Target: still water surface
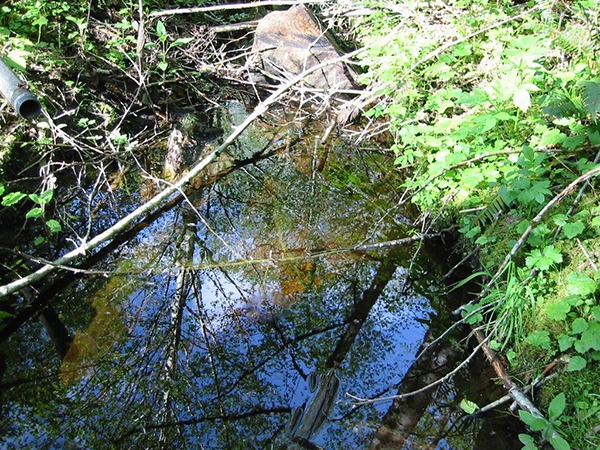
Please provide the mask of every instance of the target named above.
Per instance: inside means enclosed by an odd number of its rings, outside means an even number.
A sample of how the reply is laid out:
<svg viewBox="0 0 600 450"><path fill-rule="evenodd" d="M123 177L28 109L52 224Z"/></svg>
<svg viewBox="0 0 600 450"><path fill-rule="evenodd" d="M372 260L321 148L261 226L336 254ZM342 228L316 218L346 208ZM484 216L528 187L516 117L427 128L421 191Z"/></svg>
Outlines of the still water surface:
<svg viewBox="0 0 600 450"><path fill-rule="evenodd" d="M451 320L439 264L442 247L413 245L361 252L363 246L407 237L411 222L401 205L398 177L389 170L391 162L372 149L360 148L338 139L321 145L319 136L292 130L273 140L273 130L255 126L231 152L231 158L243 161L270 146L279 150L215 177L196 187L90 268L93 272L75 277L51 299L45 313L22 324L5 342L1 397L2 419L0 443L7 448L190 448L207 449L302 448L354 449L371 448L493 448L505 438L500 421L465 420L457 404L463 396L486 401L482 390L490 392L487 376L464 371L439 388L404 400L359 404L358 399L372 399L412 390L452 369L464 354L457 343L448 343L415 362L424 340L440 333ZM119 190L113 211L96 211L97 224L106 222L138 204L154 187L137 177ZM233 125L240 120L240 105L230 104L229 113Z"/></svg>

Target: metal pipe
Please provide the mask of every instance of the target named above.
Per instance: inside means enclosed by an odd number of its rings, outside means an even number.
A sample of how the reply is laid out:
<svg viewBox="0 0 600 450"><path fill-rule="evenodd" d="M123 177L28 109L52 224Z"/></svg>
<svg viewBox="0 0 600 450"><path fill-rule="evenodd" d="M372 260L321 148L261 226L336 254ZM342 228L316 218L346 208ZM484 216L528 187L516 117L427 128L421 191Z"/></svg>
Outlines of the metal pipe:
<svg viewBox="0 0 600 450"><path fill-rule="evenodd" d="M18 78L8 66L4 62L0 57L0 92L11 104L17 113L26 119L35 119L41 113L42 107L37 97L27 89L27 83Z"/></svg>

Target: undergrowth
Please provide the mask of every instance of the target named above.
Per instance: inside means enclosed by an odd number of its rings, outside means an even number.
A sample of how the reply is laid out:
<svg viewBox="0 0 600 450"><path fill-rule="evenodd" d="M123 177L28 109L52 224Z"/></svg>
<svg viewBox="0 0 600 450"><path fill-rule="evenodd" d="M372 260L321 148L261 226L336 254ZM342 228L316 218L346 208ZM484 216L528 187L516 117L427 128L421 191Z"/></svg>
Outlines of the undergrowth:
<svg viewBox="0 0 600 450"><path fill-rule="evenodd" d="M406 174L405 190L424 215L460 224L466 254L475 250L480 270L487 282L477 303L464 308L465 319L472 325L483 325L491 337L490 345L505 357L514 376L524 382L537 377L552 360L560 362L559 377L565 382L545 385L541 409L553 406L552 415L560 415L560 437L549 441L556 448L596 448L600 442L594 430L600 420L597 394L600 390L600 379L593 374L600 358L600 307L598 303L598 239L600 235L600 209L596 193L600 142L600 42L598 38L599 1L543 2L518 5L505 1L466 0L443 3L374 1L364 3L376 12L358 21L362 42L370 47L361 62L367 70L362 81L381 90L381 100L366 115L387 121L393 137L397 168ZM522 437L527 449L534 445L527 437ZM567 393L565 406L560 405L563 392Z"/></svg>

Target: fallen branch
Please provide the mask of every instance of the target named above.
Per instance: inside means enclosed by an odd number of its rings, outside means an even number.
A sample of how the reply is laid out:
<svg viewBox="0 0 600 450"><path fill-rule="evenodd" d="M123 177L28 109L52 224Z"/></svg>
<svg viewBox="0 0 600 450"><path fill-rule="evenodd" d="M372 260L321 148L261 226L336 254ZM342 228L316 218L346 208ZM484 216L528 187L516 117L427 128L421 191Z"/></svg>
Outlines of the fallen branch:
<svg viewBox="0 0 600 450"><path fill-rule="evenodd" d="M497 270L495 274L485 286L482 292L478 298L481 298L484 293L488 290L504 270L509 263L516 254L520 248L525 242L535 227L553 207L561 201L575 189L578 185L587 181L600 173L600 166L585 173L574 180L549 202L542 209L531 221L529 225L506 256L504 260Z"/></svg>
<svg viewBox="0 0 600 450"><path fill-rule="evenodd" d="M302 4L320 4L325 3L325 0L265 0L248 3L245 3L218 5L198 7L169 9L156 11L149 13L149 17L157 17L175 15L220 11L245 9L269 6L284 6L288 5L292 6Z"/></svg>
<svg viewBox="0 0 600 450"><path fill-rule="evenodd" d="M507 390L509 395L517 404L521 409L528 412L535 417L543 419L549 424L550 423L539 410L519 388L512 380L508 374L504 366L496 354L487 344L488 336L487 339L480 330L475 330L474 334L486 357ZM549 437L558 437L559 435L552 425L549 435Z"/></svg>
<svg viewBox="0 0 600 450"><path fill-rule="evenodd" d="M98 247L128 229L131 224L157 208L172 195L179 191L198 175L241 135L244 130L259 117L294 85L304 80L306 76L329 65L337 63L353 57L363 52L366 48L361 48L349 54L324 62L306 70L282 85L266 99L257 105L253 112L227 137L221 145L216 148L191 169L175 183L171 184L158 194L107 229L90 240L82 243L75 249L55 260L50 264L46 264L36 271L24 277L0 287L0 299L12 294L41 280L61 267L70 264L83 255Z"/></svg>
<svg viewBox="0 0 600 450"><path fill-rule="evenodd" d="M478 416L483 414L500 406L514 399L508 394L480 408L473 413L474 416ZM536 379L526 387L526 391L533 389L543 384L547 381L557 376L556 372L545 377Z"/></svg>

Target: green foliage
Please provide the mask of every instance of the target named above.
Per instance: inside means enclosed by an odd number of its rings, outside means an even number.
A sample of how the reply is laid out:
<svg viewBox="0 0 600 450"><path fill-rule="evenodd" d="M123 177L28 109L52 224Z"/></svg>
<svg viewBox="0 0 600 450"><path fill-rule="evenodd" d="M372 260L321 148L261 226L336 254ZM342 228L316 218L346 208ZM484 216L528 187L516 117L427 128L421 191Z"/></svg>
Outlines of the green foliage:
<svg viewBox="0 0 600 450"><path fill-rule="evenodd" d="M190 43L194 39L190 38L178 38L169 43L169 35L166 28L165 24L159 19L156 24L156 34L160 43L161 51L161 60L157 66L163 73L166 72L169 65L167 61L167 56L169 52L172 48ZM153 42L147 45L150 48L154 47Z"/></svg>
<svg viewBox="0 0 600 450"><path fill-rule="evenodd" d="M478 303L462 308L463 319L470 324L483 323L492 337L491 346L528 371L533 361L547 361L564 353L567 373L584 377L599 352L597 280L593 252L600 237L600 212L593 187L578 198L573 194L547 208L552 199L578 177L598 166L594 161L600 145L600 70L598 30L600 6L597 2L576 1L565 4L529 3L530 10L515 7L510 3L470 0L453 5L444 13L419 1L413 6L403 3L415 20L389 13L394 7L383 1L373 3L381 7L378 14L362 20L370 25L363 41L371 45L363 61L367 70L362 80L366 83L383 83L387 97L366 115L388 120L394 137L395 163L410 175L403 185L419 209L461 224L459 230L468 245L477 246L480 264L492 275L508 254L512 259ZM598 390L599 381L586 378L590 391ZM556 448L567 448L559 438L550 443ZM572 442L582 448L588 447L577 437ZM523 442L530 449L535 444L526 437ZM555 417L561 399L551 407Z"/></svg>
<svg viewBox="0 0 600 450"><path fill-rule="evenodd" d="M527 411L519 410L519 417L532 431L541 433L543 439L547 440L555 450L568 450L571 448L569 444L556 430L560 428L562 424L561 420L566 404L566 398L564 393L560 393L551 401L548 410L548 419L534 415ZM535 441L531 436L525 435L519 435L521 442L525 444L525 449L536 449Z"/></svg>

